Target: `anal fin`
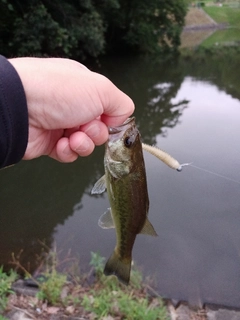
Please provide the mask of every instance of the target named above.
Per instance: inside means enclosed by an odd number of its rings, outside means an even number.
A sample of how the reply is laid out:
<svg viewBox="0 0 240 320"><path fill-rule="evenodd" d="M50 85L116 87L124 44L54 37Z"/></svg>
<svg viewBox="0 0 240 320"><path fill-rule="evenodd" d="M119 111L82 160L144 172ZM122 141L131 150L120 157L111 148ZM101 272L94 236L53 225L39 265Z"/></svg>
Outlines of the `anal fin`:
<svg viewBox="0 0 240 320"><path fill-rule="evenodd" d="M147 217L144 225L141 231L140 230L140 234L145 234L153 236L158 236L153 226L149 220L148 219Z"/></svg>

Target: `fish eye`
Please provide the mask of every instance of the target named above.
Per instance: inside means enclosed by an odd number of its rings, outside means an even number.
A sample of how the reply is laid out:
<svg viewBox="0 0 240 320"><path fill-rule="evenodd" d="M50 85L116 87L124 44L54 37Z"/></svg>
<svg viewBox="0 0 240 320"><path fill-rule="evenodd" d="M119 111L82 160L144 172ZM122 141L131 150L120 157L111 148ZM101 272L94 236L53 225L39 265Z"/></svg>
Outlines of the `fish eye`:
<svg viewBox="0 0 240 320"><path fill-rule="evenodd" d="M131 137L126 137L124 140L124 145L129 148L130 147L132 146L133 142L131 141Z"/></svg>

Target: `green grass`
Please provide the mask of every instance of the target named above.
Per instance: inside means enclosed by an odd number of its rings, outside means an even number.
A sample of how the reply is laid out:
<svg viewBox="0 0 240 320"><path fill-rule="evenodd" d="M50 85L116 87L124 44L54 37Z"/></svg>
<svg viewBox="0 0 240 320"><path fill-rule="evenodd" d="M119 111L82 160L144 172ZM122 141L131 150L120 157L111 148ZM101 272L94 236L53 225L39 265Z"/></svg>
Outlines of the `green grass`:
<svg viewBox="0 0 240 320"><path fill-rule="evenodd" d="M91 253L92 258L90 264L95 268L98 279L98 285L100 285L100 290L96 290L96 287L89 291L88 294L84 295L82 302L82 306L88 311L95 315L94 319L100 320L108 316L113 319L118 318L132 320L165 320L169 319L167 311L160 297L151 298L144 292L142 282L142 276L140 272L134 268L131 270L131 284L127 287L119 283L115 276L107 277L103 275L103 259L97 254Z"/></svg>
<svg viewBox="0 0 240 320"><path fill-rule="evenodd" d="M66 283L67 280L67 276L63 274L59 273L54 269L54 270L49 271L44 273L44 279L47 279L42 282L42 284L40 281L39 286L40 290L37 294L37 298L44 301L48 301L50 304L54 305L60 302L61 302L61 295L63 287Z"/></svg>
<svg viewBox="0 0 240 320"><path fill-rule="evenodd" d="M32 300L35 302L26 301L27 305L33 307L30 311L34 313L37 307L41 309L43 303L52 306L56 306L62 314L68 315L69 310L74 310L75 314L84 316L88 319L97 320L106 319L105 317L112 319L145 320L165 320L169 319L167 309L164 305L163 301L151 287L143 283L142 275L134 266L132 267L130 284L126 286L120 283L115 276L106 277L103 273L105 259L96 253L91 253L90 270L88 275L79 275L67 273L72 280L68 282L66 273L61 273L57 270L59 263L58 257L55 250L49 254L45 268L41 273L42 279L32 279L38 284L39 288L37 295L38 299ZM6 275L0 267L0 300L3 305L3 312L8 303L8 309L11 308L7 296L11 291L11 285L15 278L13 273ZM24 270L24 268L15 259L15 263ZM154 296L150 296L150 292L154 292ZM27 277L32 276L26 271ZM91 284L86 285L90 279ZM48 314L43 312L44 317ZM0 320L5 320L4 318L0 318Z"/></svg>
<svg viewBox="0 0 240 320"><path fill-rule="evenodd" d="M228 24L229 28L222 30L218 30L205 40L201 43L201 47L209 48L213 46L230 45L236 43L240 41L240 8L233 8L225 6L222 7L213 6L209 7L204 7L205 12L210 16L218 23L224 23Z"/></svg>
<svg viewBox="0 0 240 320"><path fill-rule="evenodd" d="M102 319L109 316L114 319L116 317L121 317L121 319L136 320L167 320L168 318L165 308L164 308L161 300L155 298L151 305L146 297L135 297L133 292L129 291L129 292L118 289L113 292L107 287L98 292L92 291L90 295L85 296L82 303L85 309L91 312L96 315L95 319Z"/></svg>
<svg viewBox="0 0 240 320"><path fill-rule="evenodd" d="M240 41L240 29L236 28L229 28L231 29L219 30L218 30L201 43L201 46L204 47L209 47L223 44L224 45L230 45L235 42Z"/></svg>
<svg viewBox="0 0 240 320"><path fill-rule="evenodd" d="M9 274L4 273L3 271L3 267L0 267L0 312L2 312L6 309L8 301L8 295L13 292L11 289L12 284L17 278L17 274L13 271L11 270Z"/></svg>
<svg viewBox="0 0 240 320"><path fill-rule="evenodd" d="M240 28L240 8L223 7L211 6L208 7L203 7L204 11L213 19L218 23L227 23L231 26L238 27Z"/></svg>

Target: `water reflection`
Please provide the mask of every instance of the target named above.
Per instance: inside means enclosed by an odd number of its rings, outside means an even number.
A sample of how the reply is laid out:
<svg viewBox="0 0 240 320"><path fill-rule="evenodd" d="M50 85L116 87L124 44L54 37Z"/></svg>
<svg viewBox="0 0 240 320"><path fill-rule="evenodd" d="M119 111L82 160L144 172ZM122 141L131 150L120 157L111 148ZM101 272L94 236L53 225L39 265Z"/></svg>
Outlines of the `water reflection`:
<svg viewBox="0 0 240 320"><path fill-rule="evenodd" d="M135 103L136 107L135 115L137 124L142 136L144 137L146 143L152 144L156 144L155 137L158 134L167 135L166 127L174 127L178 122L183 111L187 106L188 101L184 99L172 103L171 99L176 96L184 77L181 67L177 69L171 60L168 67L163 63L155 62L148 59L143 59L129 58L127 59L117 58L109 61L104 61L104 68L99 68L98 70L106 75L110 78L121 88L130 95ZM127 71L119 73L119 64L122 66L121 69ZM176 59L175 63L178 63Z"/></svg>
<svg viewBox="0 0 240 320"><path fill-rule="evenodd" d="M238 279L240 271L240 234L237 227L240 223L239 206L240 185L236 182L225 179L224 176L240 182L239 164L240 152L238 147L240 108L240 80L238 74L240 63L239 56L233 59L217 56L215 60L211 57L202 56L195 59L183 59L170 61L166 64L145 59L119 59L104 61L98 71L102 72L133 98L136 105L135 117L143 139L146 143L155 144L169 152L181 162L192 162L207 172L189 166L180 174L168 168L150 155L145 154L150 200L150 219L159 235L158 239L139 235L134 247L133 257L147 275L155 277L158 290L164 296L179 299L219 303L231 306L240 306L240 285ZM44 158L29 162L23 162L15 167L0 172L1 182L0 211L0 264L7 264L11 257L11 252L17 253L23 248L22 263L29 264L32 271L37 267L36 256L41 256L42 248L38 240L44 241L50 248L55 241L59 250L68 251L69 247L73 255L79 257L81 265L87 268L90 257L90 251L97 251L108 258L115 244L115 230L103 230L98 227L97 222L99 217L109 205L106 195L90 197L90 190L94 183L103 173L103 148L96 148L94 154L87 159L80 159L75 163L66 165Z"/></svg>
<svg viewBox="0 0 240 320"><path fill-rule="evenodd" d="M65 220L70 216L74 214L73 207L76 202L81 199L84 193L88 192L102 168L102 163L99 161L95 161L93 156L89 156L88 161L81 159L74 163L65 165L45 157L31 161L26 162L22 161L20 164L0 172L1 180L0 186L1 190L0 205L0 265L4 264L7 268L12 260L11 256L13 252L17 256L21 253L20 258L20 262L33 273L40 261L45 255L42 249L51 248L54 238L54 230L57 225L63 225ZM95 153L95 158L103 158L103 149L99 148Z"/></svg>

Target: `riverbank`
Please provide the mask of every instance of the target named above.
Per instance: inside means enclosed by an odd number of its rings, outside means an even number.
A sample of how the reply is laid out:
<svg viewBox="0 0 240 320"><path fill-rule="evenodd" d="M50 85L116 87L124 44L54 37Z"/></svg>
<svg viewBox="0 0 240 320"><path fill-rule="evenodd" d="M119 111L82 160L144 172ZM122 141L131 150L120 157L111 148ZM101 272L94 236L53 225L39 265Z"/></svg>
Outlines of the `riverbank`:
<svg viewBox="0 0 240 320"><path fill-rule="evenodd" d="M40 301L37 297L39 289L26 286L23 280L19 280L14 284L13 289L16 293L10 295L8 309L9 309L1 320L5 319L14 320L33 320L37 319L60 320L119 320L123 319L134 320L140 320L141 318L134 315L134 309L129 317L125 318L123 314L118 308L116 301L110 305L112 310L109 314L105 313L102 317L95 313L85 309L76 302L84 298L85 295L88 295L90 303L94 304L94 299L93 292L99 292L103 297L106 293L100 283L89 286L74 285L69 283L64 285L61 294L62 299L69 297L75 297L75 303L69 303L65 306L58 303L52 305L44 301ZM135 306L139 308L145 295L148 297L147 316L142 319L147 320L226 320L236 320L240 319L240 311L228 309L213 305L206 305L203 307L195 306L190 306L184 302L175 305L172 301L168 300L162 301L155 291L150 286L146 285L137 290L130 289L130 296L135 296L136 301L140 304ZM118 299L116 288L109 293ZM116 285L114 278L112 283ZM100 307L99 301L95 301ZM131 304L129 300L125 303ZM149 312L154 310L155 314Z"/></svg>
<svg viewBox="0 0 240 320"><path fill-rule="evenodd" d="M240 8L223 7L219 7L215 5L199 8L190 8L186 16L185 21L185 26L181 35L181 48L194 48L200 46L209 48L230 45L238 45L240 42Z"/></svg>
<svg viewBox="0 0 240 320"><path fill-rule="evenodd" d="M0 273L0 300L4 301L0 306L3 315L0 319L21 320L47 319L54 320L60 319L71 320L119 320L124 319L135 320L166 320L169 318L166 303L161 298L151 285L151 281L143 281L141 273L134 266L132 267L130 284L126 286L119 283L116 277L107 277L103 274L104 262L105 259L96 253L91 253L91 259L88 274L83 274L79 272L79 265L76 269L72 260L66 272L62 273L57 270L59 264L56 254L51 254L50 258L41 273L34 277L29 274L16 259L13 263L26 274L27 279L18 279L11 284L17 273L11 272L8 278L5 273Z"/></svg>
<svg viewBox="0 0 240 320"><path fill-rule="evenodd" d="M205 13L203 9L199 8L190 8L185 18L185 26L181 35L181 48L192 48L200 45L203 41L209 37L218 29L224 28L226 24L217 24L210 16Z"/></svg>
<svg viewBox="0 0 240 320"><path fill-rule="evenodd" d="M0 307L4 307L0 313L0 320L34 320L38 319L45 320L135 320L230 320L236 320L240 319L240 311L227 309L220 306L206 304L205 306L200 303L194 306L184 302L178 302L166 299L162 299L154 289L154 285L153 280L149 278L144 280L141 273L133 266L131 274L131 280L129 286L122 285L115 277L107 277L103 275L104 258L95 253L91 253L91 260L88 274L80 274L78 267L76 270L71 260L70 267L67 272L61 273L57 271L58 260L56 254L51 254L45 269L34 278L25 271L27 278L14 280L17 276L16 272L11 272L8 276L2 272L0 274L0 299L2 303ZM19 262L15 260L17 266L26 271Z"/></svg>

